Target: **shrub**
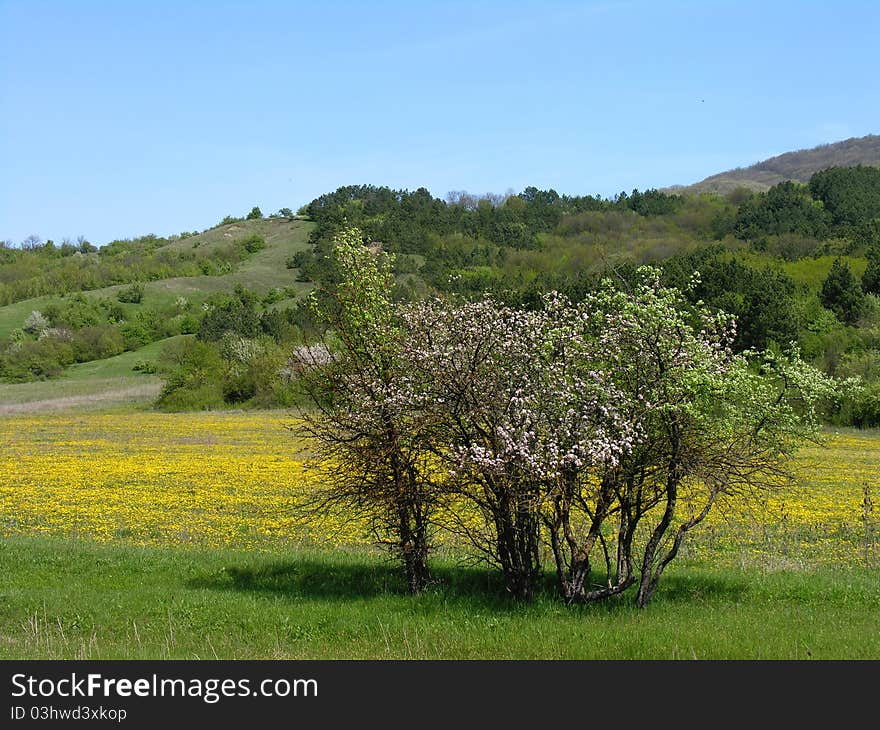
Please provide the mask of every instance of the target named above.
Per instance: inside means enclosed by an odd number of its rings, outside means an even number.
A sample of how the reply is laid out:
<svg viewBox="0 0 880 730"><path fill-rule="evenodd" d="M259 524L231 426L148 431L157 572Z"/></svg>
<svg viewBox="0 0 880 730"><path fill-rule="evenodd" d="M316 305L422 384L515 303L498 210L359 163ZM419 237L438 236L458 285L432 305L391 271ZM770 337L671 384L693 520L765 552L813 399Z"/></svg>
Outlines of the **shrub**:
<svg viewBox="0 0 880 730"><path fill-rule="evenodd" d="M869 258L867 267L862 277L861 282L862 288L864 292L872 294L880 295L880 252L873 252Z"/></svg>
<svg viewBox="0 0 880 730"><path fill-rule="evenodd" d="M125 350L125 339L120 329L114 326L98 326L84 328L75 332L72 341L74 356L77 362L83 362L102 359L119 354Z"/></svg>
<svg viewBox="0 0 880 730"><path fill-rule="evenodd" d="M0 374L7 380L14 382L22 382L47 379L60 375L66 366L74 361L71 344L50 337L39 341L26 341L18 343L8 349L0 359Z"/></svg>
<svg viewBox="0 0 880 730"><path fill-rule="evenodd" d="M138 360L132 368L133 371L145 374L154 374L158 372L158 365L152 361Z"/></svg>
<svg viewBox="0 0 880 730"><path fill-rule="evenodd" d="M38 334L49 326L49 322L41 312L35 310L27 317L23 325L22 329L29 334Z"/></svg>
<svg viewBox="0 0 880 730"><path fill-rule="evenodd" d="M860 283L853 274L848 265L838 258L834 262L829 273L822 286L821 293L822 304L833 312L842 322L853 324L861 317L865 304L865 296Z"/></svg>
<svg viewBox="0 0 880 730"><path fill-rule="evenodd" d="M238 241L238 245L242 247L249 255L257 252L266 248L266 244L264 238L256 233Z"/></svg>
<svg viewBox="0 0 880 730"><path fill-rule="evenodd" d="M228 331L250 339L260 334L260 320L255 308L255 296L241 288L234 296L218 298L213 304L208 303L208 308L199 326L197 336L200 340L209 341L219 341Z"/></svg>
<svg viewBox="0 0 880 730"><path fill-rule="evenodd" d="M159 360L170 373L156 403L158 409L170 411L199 410L221 408L224 403L222 387L223 363L215 345L192 339L187 339L164 348Z"/></svg>
<svg viewBox="0 0 880 730"><path fill-rule="evenodd" d="M118 302L126 303L139 304L142 300L144 293L143 285L136 283L120 290L117 295Z"/></svg>

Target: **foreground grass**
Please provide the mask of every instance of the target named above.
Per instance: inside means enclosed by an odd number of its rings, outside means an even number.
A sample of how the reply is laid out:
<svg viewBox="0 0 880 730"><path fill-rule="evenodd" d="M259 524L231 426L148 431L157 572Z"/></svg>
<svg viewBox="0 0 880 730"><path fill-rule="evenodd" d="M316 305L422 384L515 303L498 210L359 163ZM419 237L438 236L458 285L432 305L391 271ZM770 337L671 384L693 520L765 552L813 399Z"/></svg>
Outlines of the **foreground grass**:
<svg viewBox="0 0 880 730"><path fill-rule="evenodd" d="M420 597L404 596L399 578L381 556L369 551L291 551L270 555L228 550L207 551L97 544L62 538L12 537L0 544L0 658L281 658L407 658L730 659L880 658L880 586L875 571L847 570L780 573L673 565L652 606L639 611L628 598L595 607L564 607L548 592L526 607L509 601L493 574L444 562L437 567L438 585Z"/></svg>

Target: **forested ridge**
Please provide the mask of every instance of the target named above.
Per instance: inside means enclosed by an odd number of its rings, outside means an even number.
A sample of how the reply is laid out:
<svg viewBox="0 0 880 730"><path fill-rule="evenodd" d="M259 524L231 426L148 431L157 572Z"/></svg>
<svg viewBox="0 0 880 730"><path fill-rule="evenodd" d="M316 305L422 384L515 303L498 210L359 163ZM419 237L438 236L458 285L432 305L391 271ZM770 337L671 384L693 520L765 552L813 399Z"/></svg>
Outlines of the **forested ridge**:
<svg viewBox="0 0 880 730"><path fill-rule="evenodd" d="M0 320L12 318L0 347L0 374L7 382L57 377L72 363L104 358L174 336L158 361L138 363L142 371L159 371L167 380L158 406L173 409L250 405L289 405L297 398L289 364L293 348L313 346L327 337L304 293L310 288L333 286L330 253L339 232L355 226L363 233L364 245L393 254L394 300L418 300L437 293L469 300L486 296L525 310L539 307L544 293L555 290L578 303L608 277L624 290L634 284L639 265L659 266L665 284L680 289L689 302L736 315L735 349L792 348L833 377L860 377L867 386L827 416L838 422L866 426L880 423L880 167L854 166L817 171L806 183L784 181L759 194L739 187L724 195L632 190L606 199L599 195L571 195L530 187L519 193L476 195L457 190L440 199L424 188L403 191L375 185L351 185L322 195L296 211L284 209L266 218L256 207L243 217L227 216L218 228L165 238L150 236L95 247L83 239L76 243L30 240L0 249L0 305ZM218 285L268 249L286 265L286 286ZM219 282L213 290L153 302L142 294L145 283L195 276ZM307 243L296 245L253 232L259 223L263 232L295 224L309 227ZM28 307L28 299L51 293L57 298ZM199 245L206 235L220 235L211 245Z"/></svg>

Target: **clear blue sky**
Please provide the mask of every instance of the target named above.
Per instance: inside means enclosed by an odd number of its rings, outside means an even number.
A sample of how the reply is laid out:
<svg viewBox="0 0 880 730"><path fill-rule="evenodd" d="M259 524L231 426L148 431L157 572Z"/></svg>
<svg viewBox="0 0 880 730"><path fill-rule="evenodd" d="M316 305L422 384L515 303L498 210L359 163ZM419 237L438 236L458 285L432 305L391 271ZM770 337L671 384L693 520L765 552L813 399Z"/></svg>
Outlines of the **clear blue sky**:
<svg viewBox="0 0 880 730"><path fill-rule="evenodd" d="M693 182L707 175L790 150L880 131L880 2L653 0L629 2L380 2L217 2L0 0L0 236L17 242L31 233L56 240L83 234L96 243L148 233L160 235L209 227L228 214L242 215L256 204L267 214L284 206L295 208L342 184L369 183L414 189L423 185L439 197L454 189L495 193L534 185L569 193L602 193Z"/></svg>

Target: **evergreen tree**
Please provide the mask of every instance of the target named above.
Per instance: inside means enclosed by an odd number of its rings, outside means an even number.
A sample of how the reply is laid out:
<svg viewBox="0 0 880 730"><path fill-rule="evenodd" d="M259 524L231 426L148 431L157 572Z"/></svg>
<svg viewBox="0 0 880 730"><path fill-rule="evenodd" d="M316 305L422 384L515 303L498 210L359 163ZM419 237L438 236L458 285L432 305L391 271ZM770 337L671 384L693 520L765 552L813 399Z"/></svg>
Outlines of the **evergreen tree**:
<svg viewBox="0 0 880 730"><path fill-rule="evenodd" d="M865 301L865 295L860 284L848 266L838 257L834 262L830 271L822 286L820 295L822 304L833 312L843 323L852 324L859 319L864 309Z"/></svg>
<svg viewBox="0 0 880 730"><path fill-rule="evenodd" d="M868 252L868 265L862 277L861 283L863 291L871 294L880 295L880 250L875 248Z"/></svg>

